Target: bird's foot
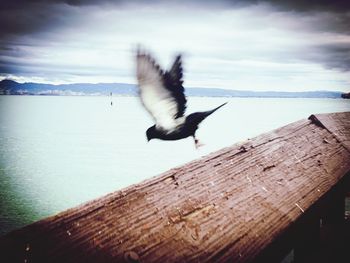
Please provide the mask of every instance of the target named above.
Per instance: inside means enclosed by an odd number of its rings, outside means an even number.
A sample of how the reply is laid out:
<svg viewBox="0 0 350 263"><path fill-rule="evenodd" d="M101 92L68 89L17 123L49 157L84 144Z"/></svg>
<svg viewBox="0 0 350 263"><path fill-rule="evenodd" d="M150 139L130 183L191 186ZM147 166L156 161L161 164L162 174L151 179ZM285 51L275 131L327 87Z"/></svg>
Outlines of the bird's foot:
<svg viewBox="0 0 350 263"><path fill-rule="evenodd" d="M198 149L202 146L204 146L204 144L198 141L200 140L196 139L194 140L196 149Z"/></svg>

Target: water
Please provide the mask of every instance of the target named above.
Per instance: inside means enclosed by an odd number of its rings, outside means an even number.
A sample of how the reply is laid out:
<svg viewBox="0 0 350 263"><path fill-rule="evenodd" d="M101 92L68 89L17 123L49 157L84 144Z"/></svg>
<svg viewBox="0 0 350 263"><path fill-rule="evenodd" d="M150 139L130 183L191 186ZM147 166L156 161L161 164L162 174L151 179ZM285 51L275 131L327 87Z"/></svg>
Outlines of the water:
<svg viewBox="0 0 350 263"><path fill-rule="evenodd" d="M350 111L350 104L348 100L328 99L298 99L224 98L190 98L188 112L211 109L226 101L230 102L204 121L197 132L198 138L206 145L197 151L191 138L173 142L168 142L153 140L147 144L145 130L152 125L152 120L136 98L128 97L114 97L112 107L109 97L51 97L29 96L0 96L0 235L45 217L116 190L138 182L211 152L258 135L297 120L305 118L314 113Z"/></svg>

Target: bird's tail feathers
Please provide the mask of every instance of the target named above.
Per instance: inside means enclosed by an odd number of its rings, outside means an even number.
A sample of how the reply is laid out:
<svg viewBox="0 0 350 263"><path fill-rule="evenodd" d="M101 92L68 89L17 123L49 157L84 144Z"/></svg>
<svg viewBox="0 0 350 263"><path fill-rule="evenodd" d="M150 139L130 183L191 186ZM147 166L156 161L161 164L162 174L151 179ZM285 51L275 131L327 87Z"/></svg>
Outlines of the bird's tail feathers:
<svg viewBox="0 0 350 263"><path fill-rule="evenodd" d="M189 122L196 123L197 125L207 117L223 106L229 102L226 102L211 110L203 112L198 112L190 114L187 118Z"/></svg>
<svg viewBox="0 0 350 263"><path fill-rule="evenodd" d="M217 107L212 110L206 112L209 114L206 116L208 116L216 111L220 108L227 104L229 102L226 102Z"/></svg>

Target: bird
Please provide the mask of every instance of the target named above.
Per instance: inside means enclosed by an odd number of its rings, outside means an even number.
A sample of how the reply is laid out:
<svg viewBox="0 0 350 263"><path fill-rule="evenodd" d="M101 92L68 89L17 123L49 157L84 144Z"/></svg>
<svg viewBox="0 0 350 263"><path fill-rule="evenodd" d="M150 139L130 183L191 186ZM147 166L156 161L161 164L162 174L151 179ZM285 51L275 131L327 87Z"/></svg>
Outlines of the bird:
<svg viewBox="0 0 350 263"><path fill-rule="evenodd" d="M170 69L165 71L160 66L151 55L147 52L137 49L136 58L136 76L139 96L144 107L154 119L155 124L147 129L146 134L148 142L152 139L169 140L178 140L193 136L195 147L198 148L203 145L196 136L196 132L200 123L210 115L226 104L226 102L211 110L192 113L186 116L185 113L187 106L187 100L185 94L185 90L183 86L183 75L182 58L181 54L177 55Z"/></svg>

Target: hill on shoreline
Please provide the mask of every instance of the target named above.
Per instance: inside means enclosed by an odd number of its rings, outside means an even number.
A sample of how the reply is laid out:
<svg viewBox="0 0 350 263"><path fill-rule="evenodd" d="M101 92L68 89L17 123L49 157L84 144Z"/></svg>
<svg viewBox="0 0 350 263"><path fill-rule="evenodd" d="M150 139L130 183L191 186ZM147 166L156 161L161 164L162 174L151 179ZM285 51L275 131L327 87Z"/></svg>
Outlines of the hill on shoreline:
<svg viewBox="0 0 350 263"><path fill-rule="evenodd" d="M0 95L41 95L64 96L104 96L112 94L119 96L137 96L137 90L136 85L123 83L107 83L89 84L85 83L77 84L62 84L58 85L35 83L21 83L11 80L6 79L1 81L0 82ZM233 90L217 88L200 88L188 87L186 90L186 96L218 97L249 97L272 98L341 98L343 92L323 91L288 92L270 91L251 91Z"/></svg>

